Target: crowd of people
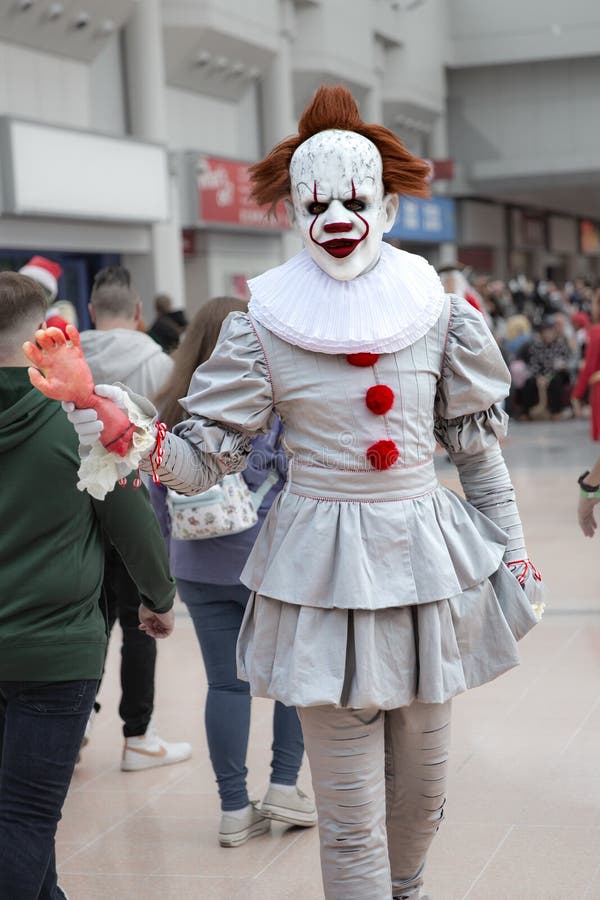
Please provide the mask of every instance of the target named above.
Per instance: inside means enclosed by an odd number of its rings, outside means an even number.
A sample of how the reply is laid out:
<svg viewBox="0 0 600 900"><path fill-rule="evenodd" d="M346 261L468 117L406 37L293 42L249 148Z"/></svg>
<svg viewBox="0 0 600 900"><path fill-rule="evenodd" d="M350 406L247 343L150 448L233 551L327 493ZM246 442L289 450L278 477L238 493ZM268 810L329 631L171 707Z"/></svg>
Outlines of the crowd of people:
<svg viewBox="0 0 600 900"><path fill-rule="evenodd" d="M562 285L546 280L532 280L522 274L506 281L487 276L464 272L456 263L440 270L440 275L448 289L466 298L481 311L500 348L511 373L511 390L505 406L509 415L521 421L546 420L558 421L592 413L592 439L600 440L600 418L594 385L599 382L594 376L600 368L600 287L580 276Z"/></svg>

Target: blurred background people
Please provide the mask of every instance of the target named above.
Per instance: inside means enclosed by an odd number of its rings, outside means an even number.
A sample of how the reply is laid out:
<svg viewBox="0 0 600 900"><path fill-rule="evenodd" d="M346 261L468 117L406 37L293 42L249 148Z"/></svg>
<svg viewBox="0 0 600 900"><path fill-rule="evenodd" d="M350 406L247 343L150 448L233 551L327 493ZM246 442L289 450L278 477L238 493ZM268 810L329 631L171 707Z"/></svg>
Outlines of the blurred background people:
<svg viewBox="0 0 600 900"><path fill-rule="evenodd" d="M570 393L573 369L576 362L575 353L554 316L546 316L533 337L521 350L519 356L527 366L528 376L521 390L519 404L524 415L530 418L549 418L557 419L571 416Z"/></svg>
<svg viewBox="0 0 600 900"><path fill-rule="evenodd" d="M246 759L250 724L251 702L249 683L237 679L236 644L249 593L239 577L267 513L285 482L286 460L281 446L282 426L276 419L269 433L255 438L243 477L252 492L260 487L272 471L280 476L261 504L258 525L238 534L202 540L176 540L171 538L165 487L151 485L151 495L165 538L169 542L171 567L181 597L191 615L203 658L208 684L205 712L205 722L211 762L216 777L222 808L218 837L221 846L238 846L269 829L271 818L298 826L313 826L317 820L314 804L296 785L304 749L301 727L295 709L276 702L274 708L271 782L260 807L248 797ZM193 373L212 353L223 322L229 313L248 309L244 300L218 296L203 306L193 319L174 357L175 369L167 385L156 399L160 417L170 430L187 416L177 400L187 395Z"/></svg>
<svg viewBox="0 0 600 900"><path fill-rule="evenodd" d="M138 629L138 608L143 598L115 547L108 543L105 556L104 589L109 633L118 619L122 631L121 668L120 672L122 693L119 711L123 724L124 742L121 767L124 771L132 771L184 761L191 756L191 745L186 742L169 743L157 734L152 721L154 706L156 655L156 644ZM129 271L120 265L100 270L95 279L89 305L91 318L97 328L81 333L82 348L96 384L121 382L143 396L154 396L163 385L173 370L173 362L152 339L137 328L141 313L141 301L132 285ZM90 739L91 719L85 735L85 744ZM96 701L95 712L101 707Z"/></svg>
<svg viewBox="0 0 600 900"><path fill-rule="evenodd" d="M57 299L58 291L58 280L61 276L63 271L61 266L57 263L43 256L36 255L29 260L26 264L19 269L19 274L25 275L35 280L43 289L46 296L48 306Z"/></svg>
<svg viewBox="0 0 600 900"><path fill-rule="evenodd" d="M167 294L162 293L157 295L154 302L156 317L148 331L148 335L161 346L166 353L170 353L177 348L182 334L187 324L187 319L183 310L173 310L173 299Z"/></svg>

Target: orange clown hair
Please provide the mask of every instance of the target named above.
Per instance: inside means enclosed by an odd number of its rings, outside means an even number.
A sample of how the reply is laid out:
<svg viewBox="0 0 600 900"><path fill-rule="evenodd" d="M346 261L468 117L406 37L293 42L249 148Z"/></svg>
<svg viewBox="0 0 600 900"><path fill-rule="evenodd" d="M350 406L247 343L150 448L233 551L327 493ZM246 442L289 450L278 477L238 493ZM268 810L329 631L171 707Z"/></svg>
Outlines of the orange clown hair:
<svg viewBox="0 0 600 900"><path fill-rule="evenodd" d="M251 197L260 205L270 204L271 212L279 201L290 196L291 188L289 169L292 157L297 148L310 137L324 130L337 129L355 132L370 140L379 150L383 163L383 184L386 193L407 194L424 197L429 196L428 182L429 166L423 160L411 155L394 132L381 125L365 123L361 118L357 104L349 90L341 85L320 87L300 118L297 135L291 136L278 143L263 160L251 166L249 170L253 186Z"/></svg>

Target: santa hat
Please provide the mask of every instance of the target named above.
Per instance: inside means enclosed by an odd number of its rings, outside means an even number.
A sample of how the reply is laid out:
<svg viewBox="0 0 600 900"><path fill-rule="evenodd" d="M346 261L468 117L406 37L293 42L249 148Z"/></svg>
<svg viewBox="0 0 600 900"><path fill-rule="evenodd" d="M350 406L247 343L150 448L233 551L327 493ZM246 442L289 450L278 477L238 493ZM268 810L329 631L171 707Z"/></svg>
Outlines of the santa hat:
<svg viewBox="0 0 600 900"><path fill-rule="evenodd" d="M58 291L58 280L62 274L62 269L59 264L41 256L34 256L19 270L19 274L27 276L33 279L43 286L49 293L52 301L56 298Z"/></svg>

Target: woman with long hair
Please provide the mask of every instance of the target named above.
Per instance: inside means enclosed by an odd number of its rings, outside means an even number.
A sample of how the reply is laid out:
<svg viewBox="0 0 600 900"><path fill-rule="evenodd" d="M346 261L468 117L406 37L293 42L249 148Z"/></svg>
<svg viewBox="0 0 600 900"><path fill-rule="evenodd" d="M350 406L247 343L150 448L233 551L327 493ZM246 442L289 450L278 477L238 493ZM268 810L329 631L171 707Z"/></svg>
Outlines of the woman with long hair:
<svg viewBox="0 0 600 900"><path fill-rule="evenodd" d="M236 642L250 593L238 579L271 504L281 489L286 471L285 455L280 448L281 425L278 419L268 433L255 438L243 477L251 491L258 489L273 470L279 476L258 510L259 524L238 534L200 540L178 540L171 537L164 488L151 485L151 498L170 548L170 563L180 597L190 613L201 649L208 681L205 720L210 757L217 781L222 807L219 841L225 847L239 846L247 840L268 830L272 818L300 827L317 824L314 804L295 786L303 755L302 733L295 708L276 702L273 720L273 750L271 783L260 807L248 800L246 758L250 724L251 702L249 684L236 678ZM201 308L192 320L174 356L175 368L170 379L155 401L162 419L170 430L187 416L177 399L186 396L194 370L209 358L217 342L224 319L232 312L246 312L247 303L227 296L213 298Z"/></svg>

